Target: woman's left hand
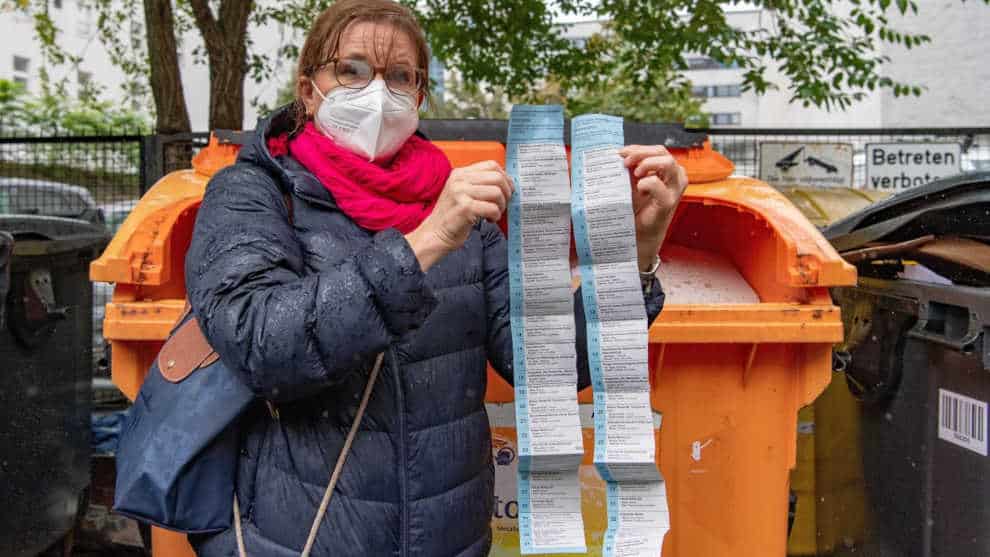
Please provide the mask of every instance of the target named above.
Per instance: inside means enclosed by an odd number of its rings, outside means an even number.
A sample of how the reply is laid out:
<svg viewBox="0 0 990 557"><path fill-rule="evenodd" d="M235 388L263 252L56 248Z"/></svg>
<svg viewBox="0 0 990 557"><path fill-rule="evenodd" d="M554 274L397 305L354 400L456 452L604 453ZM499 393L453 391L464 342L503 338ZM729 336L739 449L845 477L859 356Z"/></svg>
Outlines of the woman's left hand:
<svg viewBox="0 0 990 557"><path fill-rule="evenodd" d="M618 151L631 175L633 194L633 206L636 231L639 266L641 271L648 271L653 265L667 232L678 204L687 185L687 174L665 147L657 145L656 146L629 145Z"/></svg>

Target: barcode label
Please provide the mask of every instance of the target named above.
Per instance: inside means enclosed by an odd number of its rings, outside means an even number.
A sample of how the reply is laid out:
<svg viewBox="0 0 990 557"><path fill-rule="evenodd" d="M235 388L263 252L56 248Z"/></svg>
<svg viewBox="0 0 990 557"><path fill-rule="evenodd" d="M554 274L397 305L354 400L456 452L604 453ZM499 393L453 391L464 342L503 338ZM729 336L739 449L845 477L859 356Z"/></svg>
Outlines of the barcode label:
<svg viewBox="0 0 990 557"><path fill-rule="evenodd" d="M939 438L987 457L988 455L987 429L988 419L988 403L946 390L939 388Z"/></svg>

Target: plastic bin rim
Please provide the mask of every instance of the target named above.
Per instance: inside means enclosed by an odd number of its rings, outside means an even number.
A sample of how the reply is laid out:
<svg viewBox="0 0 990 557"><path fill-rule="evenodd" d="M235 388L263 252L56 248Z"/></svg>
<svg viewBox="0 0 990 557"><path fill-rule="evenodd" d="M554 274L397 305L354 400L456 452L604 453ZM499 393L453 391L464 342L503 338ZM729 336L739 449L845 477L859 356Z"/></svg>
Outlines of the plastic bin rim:
<svg viewBox="0 0 990 557"><path fill-rule="evenodd" d="M718 305L667 305L649 330L649 341L656 344L673 343L706 344L727 343L756 343L833 344L842 341L843 333L840 310L835 305L809 305L782 303L764 303L760 304Z"/></svg>
<svg viewBox="0 0 990 557"><path fill-rule="evenodd" d="M781 192L761 181L746 177L732 177L716 182L690 185L682 198L685 203L719 204L754 214L770 226L789 248L790 259L781 263L786 267L779 269L789 274L789 286L805 288L816 287L850 286L856 284L857 274L855 267L845 262L819 231ZM813 279L797 271L803 264L803 260L809 258L817 262L819 268Z"/></svg>

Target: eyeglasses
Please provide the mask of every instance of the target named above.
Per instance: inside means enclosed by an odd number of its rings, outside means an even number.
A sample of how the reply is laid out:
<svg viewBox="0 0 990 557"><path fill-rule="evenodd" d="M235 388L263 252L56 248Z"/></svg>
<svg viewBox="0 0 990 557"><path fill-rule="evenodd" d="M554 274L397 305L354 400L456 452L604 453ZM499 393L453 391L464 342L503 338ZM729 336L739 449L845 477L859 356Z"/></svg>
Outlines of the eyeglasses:
<svg viewBox="0 0 990 557"><path fill-rule="evenodd" d="M378 73L382 73L386 85L393 93L414 96L423 90L425 80L421 69L405 64L391 64L386 67L374 66L361 58L332 58L327 62L317 67L317 71L324 68L330 68L340 85L346 88L358 90L367 87Z"/></svg>

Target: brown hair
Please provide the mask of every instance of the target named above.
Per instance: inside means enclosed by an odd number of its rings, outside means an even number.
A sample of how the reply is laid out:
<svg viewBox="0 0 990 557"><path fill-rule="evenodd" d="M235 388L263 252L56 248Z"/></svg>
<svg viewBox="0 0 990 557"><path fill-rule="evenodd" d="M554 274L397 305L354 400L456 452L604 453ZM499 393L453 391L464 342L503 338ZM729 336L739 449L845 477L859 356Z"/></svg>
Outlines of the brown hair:
<svg viewBox="0 0 990 557"><path fill-rule="evenodd" d="M295 100L292 107L295 124L293 132L300 130L305 124L308 118L302 99L304 78L310 78L330 59L338 53L341 36L349 25L356 22L372 22L387 23L395 27L397 31L406 33L413 43L417 52L417 66L424 78L428 80L429 51L424 32L412 11L392 0L337 0L319 15L310 30L301 51L296 72ZM423 93L429 100L429 89L428 82Z"/></svg>

